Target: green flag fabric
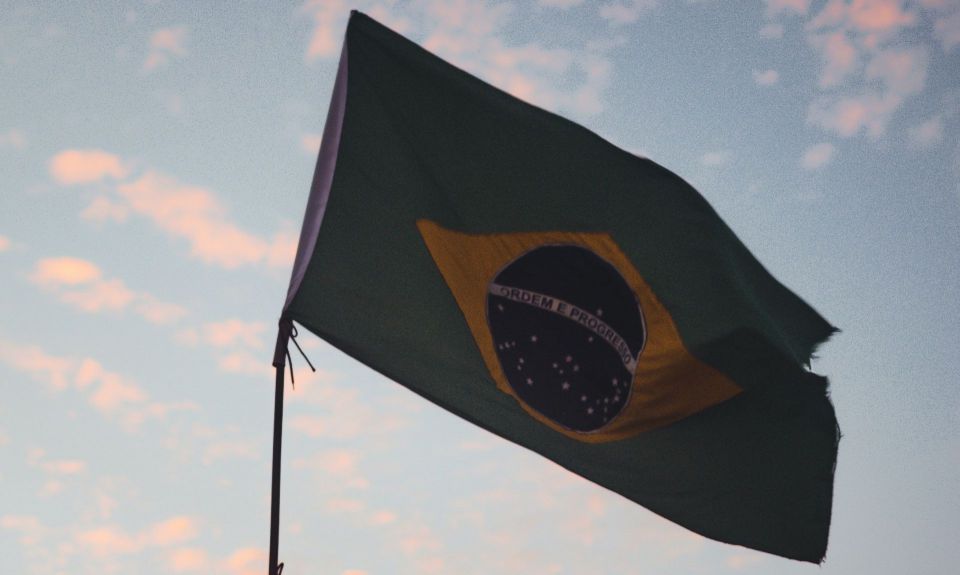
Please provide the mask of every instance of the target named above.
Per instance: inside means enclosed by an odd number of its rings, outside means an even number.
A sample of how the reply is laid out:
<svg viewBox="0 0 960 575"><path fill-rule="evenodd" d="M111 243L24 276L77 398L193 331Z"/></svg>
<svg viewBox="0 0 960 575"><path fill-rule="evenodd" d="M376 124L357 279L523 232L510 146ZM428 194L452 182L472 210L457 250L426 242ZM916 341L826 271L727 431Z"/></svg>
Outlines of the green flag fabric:
<svg viewBox="0 0 960 575"><path fill-rule="evenodd" d="M282 321L295 321L353 357L458 416L551 459L566 468L706 537L805 561L821 562L827 545L839 433L825 378L806 370L813 350L836 329L772 277L693 188L665 168L619 149L577 124L520 101L447 63L356 11L349 23Z"/></svg>

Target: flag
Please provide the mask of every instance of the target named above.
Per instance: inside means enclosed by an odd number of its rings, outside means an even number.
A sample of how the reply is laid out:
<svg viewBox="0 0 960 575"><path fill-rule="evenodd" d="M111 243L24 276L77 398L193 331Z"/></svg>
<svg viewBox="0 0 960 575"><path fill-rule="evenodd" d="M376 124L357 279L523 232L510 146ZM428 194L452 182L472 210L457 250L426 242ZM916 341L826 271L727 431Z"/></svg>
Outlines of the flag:
<svg viewBox="0 0 960 575"><path fill-rule="evenodd" d="M769 274L696 191L669 170L617 148L581 126L519 100L454 67L364 15L354 12L349 21L282 319L298 323L346 353L434 403L706 537L813 563L823 559L829 532L838 430L825 379L805 369L815 348L836 329Z"/></svg>

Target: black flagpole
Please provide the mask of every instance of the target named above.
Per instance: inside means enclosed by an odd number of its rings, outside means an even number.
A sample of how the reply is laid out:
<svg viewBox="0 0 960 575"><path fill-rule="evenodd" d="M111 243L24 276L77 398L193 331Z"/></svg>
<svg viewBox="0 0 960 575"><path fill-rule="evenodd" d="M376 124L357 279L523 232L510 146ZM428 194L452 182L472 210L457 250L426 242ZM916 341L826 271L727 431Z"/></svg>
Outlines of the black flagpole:
<svg viewBox="0 0 960 575"><path fill-rule="evenodd" d="M278 561L279 530L280 494L281 462L282 428L284 389L284 374L288 343L293 327L292 321L281 317L273 362L276 371L275 384L275 399L273 441L270 541L269 554L268 575L280 575L283 566Z"/></svg>

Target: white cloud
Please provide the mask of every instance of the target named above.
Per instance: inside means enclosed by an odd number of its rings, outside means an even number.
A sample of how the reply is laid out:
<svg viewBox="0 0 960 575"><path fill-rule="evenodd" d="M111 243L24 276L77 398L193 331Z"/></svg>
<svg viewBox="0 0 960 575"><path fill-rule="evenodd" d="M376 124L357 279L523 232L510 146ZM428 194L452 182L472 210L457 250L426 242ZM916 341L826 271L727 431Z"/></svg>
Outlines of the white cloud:
<svg viewBox="0 0 960 575"><path fill-rule="evenodd" d="M770 69L763 71L753 71L753 78L756 83L761 86L769 86L778 82L779 78L779 73L775 70Z"/></svg>
<svg viewBox="0 0 960 575"><path fill-rule="evenodd" d="M801 160L801 166L807 170L817 170L828 164L831 160L835 152L835 147L830 143L825 142L814 145L808 148L804 153Z"/></svg>

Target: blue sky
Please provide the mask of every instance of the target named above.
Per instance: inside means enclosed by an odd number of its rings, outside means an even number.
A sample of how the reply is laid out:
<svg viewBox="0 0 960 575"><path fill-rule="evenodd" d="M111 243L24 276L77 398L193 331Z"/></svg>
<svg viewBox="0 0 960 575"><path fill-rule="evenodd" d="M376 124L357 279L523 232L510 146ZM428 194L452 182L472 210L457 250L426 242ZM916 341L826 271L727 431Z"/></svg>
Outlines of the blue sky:
<svg viewBox="0 0 960 575"><path fill-rule="evenodd" d="M960 559L960 389L957 385L960 266L960 5L956 0L582 1L328 1L277 4L165 2L11 3L0 14L0 514L0 557L24 573L263 573L266 563L272 406L271 343L283 300L349 9L360 9L500 88L587 126L618 146L660 162L695 185L768 269L843 330L822 348L813 368L829 376L842 430L830 548L821 568L703 539L413 396L309 335L300 338L319 372L312 376L297 359L297 390L287 393L281 553L291 573L373 574L842 573L944 573Z"/></svg>

